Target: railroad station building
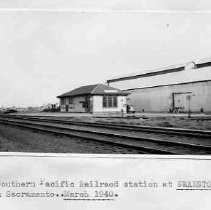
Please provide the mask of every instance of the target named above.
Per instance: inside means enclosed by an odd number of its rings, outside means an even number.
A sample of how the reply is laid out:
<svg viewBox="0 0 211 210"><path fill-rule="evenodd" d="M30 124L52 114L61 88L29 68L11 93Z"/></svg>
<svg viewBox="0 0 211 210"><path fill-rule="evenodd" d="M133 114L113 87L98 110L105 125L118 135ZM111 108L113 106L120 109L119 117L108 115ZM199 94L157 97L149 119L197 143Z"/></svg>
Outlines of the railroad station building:
<svg viewBox="0 0 211 210"><path fill-rule="evenodd" d="M127 98L127 103L133 106L136 112L188 112L189 110L192 112L211 112L211 59L203 59L203 60L176 65L169 66L164 68L142 71L141 73L133 74L116 78L111 79L106 82L110 85L114 87L131 93Z"/></svg>
<svg viewBox="0 0 211 210"><path fill-rule="evenodd" d="M56 97L60 99L60 111L63 112L73 112L86 113L84 112L91 113L111 113L126 112L126 97L129 93L120 90L103 84L95 84L97 85L92 85L84 86L77 88L61 95L60 95Z"/></svg>

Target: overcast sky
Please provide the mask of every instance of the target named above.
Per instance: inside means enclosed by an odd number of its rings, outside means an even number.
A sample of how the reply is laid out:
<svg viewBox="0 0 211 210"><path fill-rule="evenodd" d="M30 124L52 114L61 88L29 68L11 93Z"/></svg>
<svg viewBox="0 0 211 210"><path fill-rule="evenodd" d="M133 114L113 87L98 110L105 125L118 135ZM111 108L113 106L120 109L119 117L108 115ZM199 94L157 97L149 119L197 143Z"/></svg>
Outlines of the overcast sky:
<svg viewBox="0 0 211 210"><path fill-rule="evenodd" d="M193 0L181 1L167 1L161 0L159 5L153 0L144 1L136 0L128 1L110 0L101 1L91 0L88 5L88 0L68 1L53 0L49 3L39 0L26 0L20 1L0 0L0 100L0 106L10 106L15 105L19 106L40 105L51 102L57 102L56 96L79 86L91 84L102 83L115 76L138 72L149 69L171 65L204 58L211 57L211 13L190 13L192 11L202 11L211 9L211 1L198 1ZM164 10L168 11L187 10L189 13L143 13L147 10ZM97 9L106 10L97 13ZM13 8L8 11L4 8ZM22 8L29 9L25 12Z"/></svg>

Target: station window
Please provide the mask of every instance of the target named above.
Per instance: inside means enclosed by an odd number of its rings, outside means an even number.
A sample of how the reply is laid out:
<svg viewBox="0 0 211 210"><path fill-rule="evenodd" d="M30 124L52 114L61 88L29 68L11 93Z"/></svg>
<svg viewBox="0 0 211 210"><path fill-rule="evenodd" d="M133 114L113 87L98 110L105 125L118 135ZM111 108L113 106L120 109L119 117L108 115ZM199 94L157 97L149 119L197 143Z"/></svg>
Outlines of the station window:
<svg viewBox="0 0 211 210"><path fill-rule="evenodd" d="M117 96L113 97L113 107L117 107L117 97L115 97Z"/></svg>
<svg viewBox="0 0 211 210"><path fill-rule="evenodd" d="M88 101L83 101L82 103L82 107L85 108L89 108L89 104Z"/></svg>
<svg viewBox="0 0 211 210"><path fill-rule="evenodd" d="M117 107L118 106L117 101L117 96L103 96L103 108L107 108L110 107L108 108Z"/></svg>
<svg viewBox="0 0 211 210"><path fill-rule="evenodd" d="M105 96L103 96L103 107L107 107L107 97Z"/></svg>
<svg viewBox="0 0 211 210"><path fill-rule="evenodd" d="M69 98L69 104L73 104L73 98Z"/></svg>
<svg viewBox="0 0 211 210"><path fill-rule="evenodd" d="M61 98L61 105L65 105L65 98Z"/></svg>
<svg viewBox="0 0 211 210"><path fill-rule="evenodd" d="M108 107L112 107L113 105L112 100L112 96L108 96Z"/></svg>

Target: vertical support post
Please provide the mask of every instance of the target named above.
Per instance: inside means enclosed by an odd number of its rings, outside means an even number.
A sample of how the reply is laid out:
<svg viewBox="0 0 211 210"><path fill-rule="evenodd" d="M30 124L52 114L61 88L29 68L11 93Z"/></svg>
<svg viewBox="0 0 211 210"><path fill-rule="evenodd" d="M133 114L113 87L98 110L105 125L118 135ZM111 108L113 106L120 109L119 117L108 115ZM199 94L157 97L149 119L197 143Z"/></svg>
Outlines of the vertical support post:
<svg viewBox="0 0 211 210"><path fill-rule="evenodd" d="M175 109L175 93L172 93L172 108L171 112L174 113Z"/></svg>
<svg viewBox="0 0 211 210"><path fill-rule="evenodd" d="M121 109L121 116L123 119L124 115L124 111L125 110Z"/></svg>
<svg viewBox="0 0 211 210"><path fill-rule="evenodd" d="M124 105L125 107L124 100L122 98L121 101L122 105L121 114L122 119L124 116Z"/></svg>
<svg viewBox="0 0 211 210"><path fill-rule="evenodd" d="M191 102L191 95L189 95L186 97L188 101L188 118L192 117L191 116L191 106L190 108Z"/></svg>

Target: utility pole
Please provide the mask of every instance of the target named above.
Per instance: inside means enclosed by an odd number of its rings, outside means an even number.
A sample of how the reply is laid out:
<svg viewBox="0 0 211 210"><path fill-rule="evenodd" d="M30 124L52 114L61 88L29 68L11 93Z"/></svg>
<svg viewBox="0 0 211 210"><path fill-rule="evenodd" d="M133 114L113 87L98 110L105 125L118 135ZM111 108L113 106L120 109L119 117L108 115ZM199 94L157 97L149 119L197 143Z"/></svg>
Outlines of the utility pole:
<svg viewBox="0 0 211 210"><path fill-rule="evenodd" d="M188 118L192 117L191 116L191 107L190 109L191 101L191 95L187 95L186 98L188 101Z"/></svg>

